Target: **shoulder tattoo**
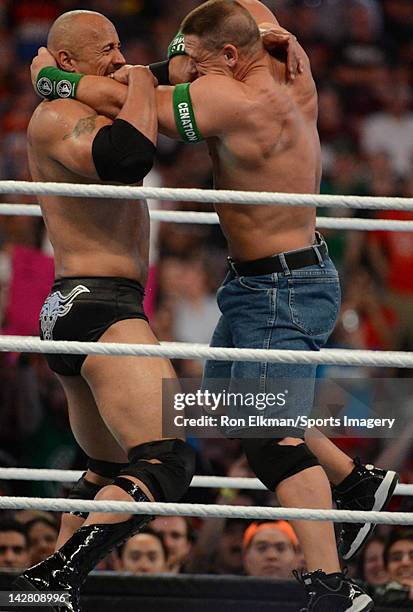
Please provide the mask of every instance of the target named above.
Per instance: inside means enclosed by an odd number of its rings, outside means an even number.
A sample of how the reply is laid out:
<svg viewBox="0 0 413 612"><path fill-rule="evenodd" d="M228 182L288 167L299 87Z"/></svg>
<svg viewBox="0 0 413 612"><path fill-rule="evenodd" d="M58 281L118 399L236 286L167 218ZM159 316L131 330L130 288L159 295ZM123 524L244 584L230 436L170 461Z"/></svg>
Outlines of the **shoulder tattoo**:
<svg viewBox="0 0 413 612"><path fill-rule="evenodd" d="M84 117L78 121L70 134L66 134L62 139L65 140L71 138L78 138L84 134L90 134L95 130L96 126L97 115L90 116Z"/></svg>

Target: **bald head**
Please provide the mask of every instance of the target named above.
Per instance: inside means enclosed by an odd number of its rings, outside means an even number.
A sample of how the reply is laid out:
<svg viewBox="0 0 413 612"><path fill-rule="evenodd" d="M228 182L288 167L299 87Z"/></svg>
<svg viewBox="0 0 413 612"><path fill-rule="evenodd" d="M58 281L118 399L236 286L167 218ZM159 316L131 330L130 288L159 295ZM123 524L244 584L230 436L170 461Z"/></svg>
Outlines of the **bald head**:
<svg viewBox="0 0 413 612"><path fill-rule="evenodd" d="M56 53L62 49L66 49L75 52L80 44L85 42L98 33L103 24L107 26L114 26L104 15L93 11L83 10L75 10L64 13L56 19L51 28L48 35L47 46L52 53Z"/></svg>
<svg viewBox="0 0 413 612"><path fill-rule="evenodd" d="M125 62L120 50L120 42L115 28L111 21L101 14L97 12L86 10L74 10L62 14L53 24L48 35L47 45L48 49L53 55L62 69L74 72L83 72L87 74L106 75L121 67Z"/></svg>

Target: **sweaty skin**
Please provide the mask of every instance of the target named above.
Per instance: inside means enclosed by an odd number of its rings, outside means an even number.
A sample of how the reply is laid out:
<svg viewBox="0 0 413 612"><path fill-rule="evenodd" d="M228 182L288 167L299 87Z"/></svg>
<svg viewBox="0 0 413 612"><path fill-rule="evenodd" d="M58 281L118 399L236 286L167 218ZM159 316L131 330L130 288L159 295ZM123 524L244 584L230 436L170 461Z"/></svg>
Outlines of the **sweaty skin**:
<svg viewBox="0 0 413 612"><path fill-rule="evenodd" d="M39 198L49 237L54 248L56 277L89 276L113 276L134 279L145 285L147 276L149 221L146 203L122 200L85 199L52 196ZM43 101L34 112L28 128L28 151L30 170L34 181L48 181L78 183L94 183L101 182L96 172L91 155L92 142L100 128L113 122L78 100ZM88 33L79 49L79 61L77 66L66 66L64 57L61 53L59 59L63 69L83 71L98 75L107 75L124 65L125 61L119 49L120 43L114 26L100 14L81 21L77 31L79 41L82 40L82 26L86 27ZM132 80L134 92L133 109L128 101L118 116L130 122L155 143L157 123L153 110L154 100L153 77L140 68ZM139 115L134 110L138 99ZM81 61L83 56L89 61Z"/></svg>
<svg viewBox="0 0 413 612"><path fill-rule="evenodd" d="M317 107L313 94L305 92L299 96L299 90L303 88L297 79L297 94L293 94L293 89L275 82L270 76L271 65L269 57L263 56L250 72L239 82L217 73L202 77L191 85L191 94L195 114L200 132L207 138L213 164L215 188L254 191L275 191L301 193L315 193L319 192L320 172L320 146L316 127ZM251 260L306 246L313 242L315 226L315 210L310 208L291 208L279 206L244 206L224 204L216 206L221 225L228 241L231 257L242 260ZM161 92L158 96L158 112L161 128L168 125L172 118L167 116L170 99L170 92ZM222 91L221 96L214 97L213 91ZM189 45L189 54L194 48Z"/></svg>
<svg viewBox="0 0 413 612"><path fill-rule="evenodd" d="M317 126L317 95L307 59L304 74L298 77L293 84L287 84L279 75L279 64L261 48L251 62L240 62L231 75L223 61L202 48L196 36L186 36L186 50L194 61L201 76L192 84L190 89L195 115L200 132L207 140L213 164L215 188L254 191L278 191L288 193L318 193L321 174L321 154ZM240 260L251 260L311 245L314 239L316 209L307 207L295 208L276 206L225 205L216 205L222 228L227 239L231 256ZM157 96L160 130L176 136L170 91L160 87Z"/></svg>
<svg viewBox="0 0 413 612"><path fill-rule="evenodd" d="M214 57L202 50L196 37L186 37L188 54L193 58L201 77L191 84L191 96L198 126L202 134L207 140L213 164L215 188L222 189L295 193L319 193L321 173L321 154L317 126L317 94L308 59L303 50L304 70L293 82L286 82L283 62L271 57L261 45L253 58L246 61L241 60L229 69L222 56ZM230 255L236 259L251 260L311 245L314 239L316 214L314 208L304 207L217 205L216 209L229 245ZM77 98L109 116L116 114L125 98L127 87L112 80L86 77L79 82ZM159 131L179 139L175 123L172 101L173 87L158 87L156 91ZM266 24L277 23L266 8L258 2L249 1L248 8L258 22L265 18Z"/></svg>
<svg viewBox="0 0 413 612"><path fill-rule="evenodd" d="M317 129L318 107L317 93L308 58L301 46L301 54L304 58L304 70L293 83L285 81L285 64L265 53L240 80L246 87L237 86L239 93L234 89L238 119L234 123L234 131L229 130L209 144L214 170L215 187L219 189L262 191L275 191L289 193L319 193L321 174L321 148ZM254 259L305 246L313 242L316 218L316 209L275 206L239 206L217 205L216 209L219 215L221 226L227 238L231 257L242 260ZM272 12L258 0L238 0L251 14L261 29L279 24ZM203 134L201 111L208 111L205 104L201 107L202 99L201 83L197 82L190 89L199 128ZM220 88L219 78L211 75L220 73L214 65L209 71L207 62L207 72L211 77L202 87ZM231 95L226 95L226 103L232 108ZM229 85L221 81L224 93ZM189 50L187 42L187 51L191 56L191 44ZM250 141L253 133L255 142ZM238 105L242 101L243 109ZM205 113L205 122L209 120Z"/></svg>

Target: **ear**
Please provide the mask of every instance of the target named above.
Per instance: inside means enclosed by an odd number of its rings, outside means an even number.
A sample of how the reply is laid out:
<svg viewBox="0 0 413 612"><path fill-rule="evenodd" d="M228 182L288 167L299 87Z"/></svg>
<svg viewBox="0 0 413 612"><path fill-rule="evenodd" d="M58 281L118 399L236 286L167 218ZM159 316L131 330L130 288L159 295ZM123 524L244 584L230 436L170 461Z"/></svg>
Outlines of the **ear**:
<svg viewBox="0 0 413 612"><path fill-rule="evenodd" d="M234 68L238 62L239 58L239 54L237 49L234 45L228 44L223 48L223 53L225 62L228 67L228 68L233 69L235 69Z"/></svg>
<svg viewBox="0 0 413 612"><path fill-rule="evenodd" d="M73 59L67 51L62 50L55 53L55 58L60 68L61 69L68 72L75 72L76 70Z"/></svg>

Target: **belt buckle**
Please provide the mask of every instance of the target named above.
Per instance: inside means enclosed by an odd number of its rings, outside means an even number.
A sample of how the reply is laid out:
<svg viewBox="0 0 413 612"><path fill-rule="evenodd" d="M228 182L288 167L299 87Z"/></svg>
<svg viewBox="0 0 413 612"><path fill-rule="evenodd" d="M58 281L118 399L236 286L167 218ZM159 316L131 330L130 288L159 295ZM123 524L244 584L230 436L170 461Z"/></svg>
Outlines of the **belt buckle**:
<svg viewBox="0 0 413 612"><path fill-rule="evenodd" d="M236 267L232 258L228 256L227 259L227 263L230 270L231 271L237 276L238 276L238 273Z"/></svg>

